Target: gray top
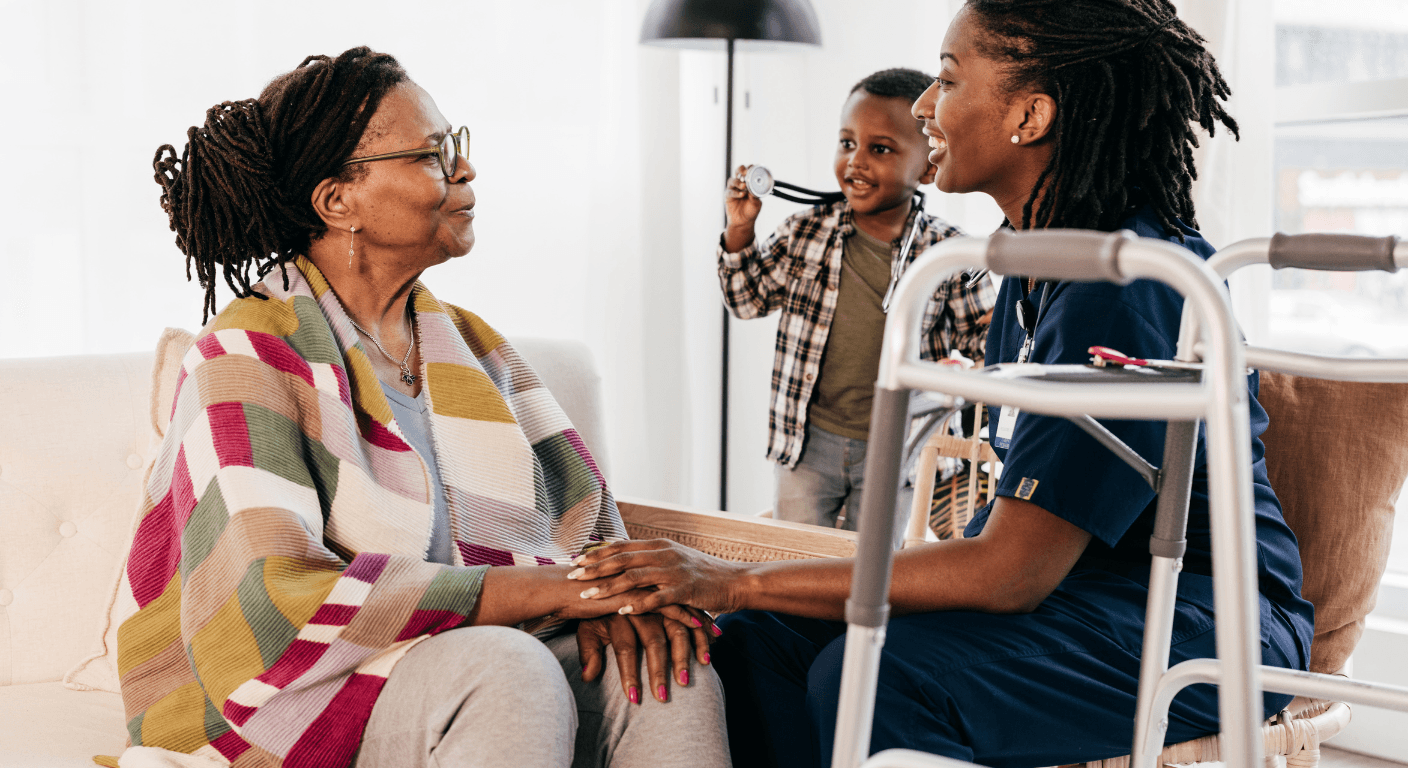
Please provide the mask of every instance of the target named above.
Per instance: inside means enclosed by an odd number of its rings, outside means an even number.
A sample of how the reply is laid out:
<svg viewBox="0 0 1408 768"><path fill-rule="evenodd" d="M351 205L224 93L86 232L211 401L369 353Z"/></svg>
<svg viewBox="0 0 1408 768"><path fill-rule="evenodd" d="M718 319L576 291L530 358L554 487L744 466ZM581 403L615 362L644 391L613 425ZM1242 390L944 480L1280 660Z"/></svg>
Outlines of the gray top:
<svg viewBox="0 0 1408 768"><path fill-rule="evenodd" d="M411 398L382 381L381 386L387 397L397 423L411 446L425 462L430 474L433 487L433 519L427 561L453 566L452 545L449 529L448 509L444 489L431 439L429 418L424 387L416 398Z"/></svg>

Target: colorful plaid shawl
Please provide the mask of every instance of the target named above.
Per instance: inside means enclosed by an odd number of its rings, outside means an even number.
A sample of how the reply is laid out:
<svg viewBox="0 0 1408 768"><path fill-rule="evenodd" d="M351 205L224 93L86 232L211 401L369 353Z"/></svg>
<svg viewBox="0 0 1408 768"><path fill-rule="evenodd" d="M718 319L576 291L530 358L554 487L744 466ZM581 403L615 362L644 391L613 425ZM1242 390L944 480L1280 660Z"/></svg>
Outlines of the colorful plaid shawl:
<svg viewBox="0 0 1408 768"><path fill-rule="evenodd" d="M330 286L310 261L298 260L285 289L277 271L258 289L271 298L235 300L206 329L184 359L170 428L153 468L127 568L138 611L119 630L119 669L131 743L246 766L348 766L374 703L395 662L418 640L461 624L476 602L486 566L565 563L593 540L626 536L619 514L587 449L555 401L521 357L491 328L464 310L439 302L419 283L412 294L433 438L448 504L456 567L427 563L433 493L425 463L403 438L362 344Z"/></svg>

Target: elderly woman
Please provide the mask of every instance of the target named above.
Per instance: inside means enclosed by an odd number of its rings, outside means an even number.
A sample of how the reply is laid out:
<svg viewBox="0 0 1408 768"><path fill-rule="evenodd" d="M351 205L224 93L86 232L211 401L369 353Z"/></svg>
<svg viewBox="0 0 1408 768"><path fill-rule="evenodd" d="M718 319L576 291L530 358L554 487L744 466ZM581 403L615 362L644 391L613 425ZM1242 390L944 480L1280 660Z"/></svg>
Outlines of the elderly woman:
<svg viewBox="0 0 1408 768"><path fill-rule="evenodd" d="M139 612L120 627L120 664L131 745L121 764L305 766L727 766L721 688L708 662L707 617L681 608L640 618L615 613L630 597L591 602L566 577L569 561L595 543L624 537L623 523L591 457L559 407L515 350L477 316L436 299L418 279L426 268L466 254L474 243L469 132L452 126L391 56L356 47L335 58L314 57L270 82L258 99L219 104L189 136L180 160L169 145L158 150L155 165L171 227L206 291L206 313L213 311L217 269L238 297L209 322L184 360L170 428L146 488L146 506L132 545L128 573ZM644 649L651 695L642 697L638 663ZM613 646L620 666L603 664L605 646Z"/></svg>
<svg viewBox="0 0 1408 768"><path fill-rule="evenodd" d="M871 750L906 747L1002 768L1077 763L1129 754L1149 572L1154 493L1135 473L1068 420L1029 414L1000 416L993 408L994 446L1005 464L994 502L974 517L964 539L931 543L895 555L892 608L880 669ZM939 190L990 194L1016 228L1122 229L1180 244L1204 259L1214 250L1197 232L1191 188L1196 128L1237 127L1220 103L1229 93L1212 57L1168 0L967 0L942 40L940 76L913 107L930 140ZM625 542L589 553L570 577L593 585L603 601L646 586L659 589L632 607L639 611L674 602L731 612L714 659L728 694L729 732L738 765L813 766L830 764L845 637L843 614L852 563L842 560L743 565L719 561L665 542ZM1183 298L1161 283L1046 283L1008 275L1002 285L987 342L986 361L1080 364L1092 345L1111 346L1139 357L1169 358L1175 349ZM1300 596L1301 566L1296 544L1269 483L1259 436L1268 426L1253 373L1248 379L1263 663L1304 670L1309 658L1313 607ZM1215 655L1207 484L1200 450L1189 513L1187 549L1174 620L1172 662ZM1211 686L1193 686L1173 700L1166 736L1180 742L1218 731L1217 696ZM1161 456L1166 425L1156 421L1111 421L1110 429L1152 461ZM1277 712L1291 697L1267 693L1266 712Z"/></svg>

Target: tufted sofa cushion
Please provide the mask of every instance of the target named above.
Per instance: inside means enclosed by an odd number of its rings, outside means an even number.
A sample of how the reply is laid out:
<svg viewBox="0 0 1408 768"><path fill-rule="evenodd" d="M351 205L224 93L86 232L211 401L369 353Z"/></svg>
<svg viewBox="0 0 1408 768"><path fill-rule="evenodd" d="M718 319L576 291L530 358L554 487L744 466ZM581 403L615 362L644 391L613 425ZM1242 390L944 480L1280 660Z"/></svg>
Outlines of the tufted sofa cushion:
<svg viewBox="0 0 1408 768"><path fill-rule="evenodd" d="M93 631L124 553L124 546L143 475L153 447L148 407L153 353L0 361L0 528L5 532L0 538L0 686L56 681L93 647Z"/></svg>

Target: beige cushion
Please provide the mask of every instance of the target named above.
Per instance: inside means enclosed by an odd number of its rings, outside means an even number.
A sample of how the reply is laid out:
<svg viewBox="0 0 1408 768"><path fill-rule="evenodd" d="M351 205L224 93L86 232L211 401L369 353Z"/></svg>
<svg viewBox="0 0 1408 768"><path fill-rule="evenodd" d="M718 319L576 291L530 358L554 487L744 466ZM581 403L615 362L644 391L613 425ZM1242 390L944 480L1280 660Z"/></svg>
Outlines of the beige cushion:
<svg viewBox="0 0 1408 768"><path fill-rule="evenodd" d="M0 532L0 686L55 681L93 648L93 629L125 551L125 538L153 442L147 408L152 354L128 354L0 361Z"/></svg>
<svg viewBox="0 0 1408 768"><path fill-rule="evenodd" d="M120 695L102 692L77 693L65 689L60 682L43 683L0 687L0 754L0 768L94 768L92 757L99 754L118 755L124 749L126 735L123 704Z"/></svg>
<svg viewBox="0 0 1408 768"><path fill-rule="evenodd" d="M609 487L611 478L606 443L600 379L590 348L584 342L550 338L522 337L509 339L510 343L530 365L558 402L591 453Z"/></svg>
<svg viewBox="0 0 1408 768"><path fill-rule="evenodd" d="M1259 399L1270 417L1270 425L1263 437L1270 481L1282 503L1286 520L1298 538L1304 573L1302 595L1316 606L1315 629L1310 668L1317 673L1341 670L1364 630L1365 617L1373 608L1389 551L1396 498L1408 474L1408 384L1336 382L1263 372Z"/></svg>
<svg viewBox="0 0 1408 768"><path fill-rule="evenodd" d="M536 338L510 340L557 399L587 445L603 474L608 477L600 405L600 378L595 369L590 350L581 342ZM123 567L112 575L104 591L105 601L98 615L100 627L93 651L65 676L64 683L77 690L119 691L116 633L122 622L138 610L127 586L127 575ZM176 381L184 356L196 337L188 331L168 328L159 341L151 377L150 422L157 439L164 435L172 409ZM131 534L129 530L123 541L122 565ZM136 514L132 508L128 528L136 527ZM140 503L140 487L132 493L133 502Z"/></svg>

